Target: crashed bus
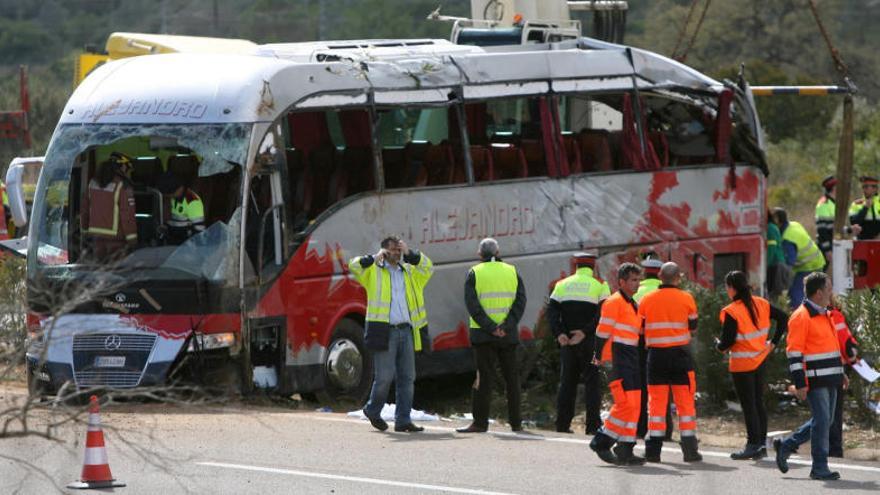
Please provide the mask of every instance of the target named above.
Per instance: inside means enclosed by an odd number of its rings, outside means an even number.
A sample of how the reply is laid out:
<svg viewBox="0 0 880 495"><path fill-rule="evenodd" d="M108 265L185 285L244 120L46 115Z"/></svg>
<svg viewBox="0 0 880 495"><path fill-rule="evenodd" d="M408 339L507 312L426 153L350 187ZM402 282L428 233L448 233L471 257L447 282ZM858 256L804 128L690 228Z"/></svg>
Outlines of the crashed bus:
<svg viewBox="0 0 880 495"><path fill-rule="evenodd" d="M609 277L617 264L648 252L680 264L691 281L714 287L730 269L746 270L757 284L764 280L766 168L758 119L746 85L715 81L682 64L648 51L583 38L557 43L487 49L428 39L261 45L250 54L166 54L129 58L104 64L83 81L68 101L47 151L34 202L27 257L29 324L28 372L36 392L54 392L63 386L129 388L169 383L189 368L201 376L235 377L246 390L268 370L273 378L260 383L280 393L316 392L361 398L369 391L373 366L363 345L366 294L350 274L345 260L374 249L384 235L397 235L432 258L436 272L426 290L431 352L417 356L418 377L472 370L462 286L481 237L498 238L504 258L517 266L530 296L520 330L526 346L534 342L535 330L550 283L571 271L570 253L583 249L599 254L598 273ZM113 151L132 156L137 246L109 267L89 259L81 212L90 180ZM156 189L159 176L171 171L203 199L206 229L176 246L163 241L161 232L168 200Z"/></svg>

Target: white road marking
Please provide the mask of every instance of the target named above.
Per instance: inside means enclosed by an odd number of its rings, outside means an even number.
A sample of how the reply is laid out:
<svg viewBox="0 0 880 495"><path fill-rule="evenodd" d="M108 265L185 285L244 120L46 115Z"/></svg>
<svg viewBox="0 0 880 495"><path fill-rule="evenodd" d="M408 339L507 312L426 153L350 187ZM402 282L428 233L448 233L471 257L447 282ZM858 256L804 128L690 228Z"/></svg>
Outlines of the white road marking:
<svg viewBox="0 0 880 495"><path fill-rule="evenodd" d="M519 433L489 430L488 434L499 437L511 437L541 441L589 445L589 440L583 440L574 438L556 437L549 437L536 433ZM829 468L880 473L880 467L876 467L838 463L828 463ZM301 416L311 419L334 422L341 422L370 425L364 420L349 418L327 417L310 414ZM700 450L703 456L729 459L730 453ZM432 426L422 423L426 430L442 432L455 432L455 428ZM792 457L788 459L788 464L811 466L811 461L807 459L799 459ZM672 447L664 447L663 452L680 452L680 449ZM760 462L770 462L776 464L772 453ZM637 444L636 449L645 449L642 445ZM481 434L461 434L463 436L479 435Z"/></svg>
<svg viewBox="0 0 880 495"><path fill-rule="evenodd" d="M514 495L509 493L436 485L407 482L352 476L339 475L295 470L216 462L205 461L196 463L198 465L278 474L283 474L306 477L335 480L340 480L364 483L443 492L477 495Z"/></svg>

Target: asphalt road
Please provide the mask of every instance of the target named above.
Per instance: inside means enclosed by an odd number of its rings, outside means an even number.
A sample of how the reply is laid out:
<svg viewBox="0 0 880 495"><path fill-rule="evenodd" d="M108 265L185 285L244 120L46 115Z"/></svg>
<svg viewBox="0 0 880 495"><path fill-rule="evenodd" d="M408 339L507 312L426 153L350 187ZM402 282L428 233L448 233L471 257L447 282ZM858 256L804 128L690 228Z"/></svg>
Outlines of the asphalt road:
<svg viewBox="0 0 880 495"><path fill-rule="evenodd" d="M782 475L771 460L756 462L733 462L726 452L705 450L703 463L685 464L675 443L664 450L663 463L634 468L620 468L601 463L587 447L588 437L551 433L513 434L500 428L489 434L466 435L453 432L459 424L446 422L423 423L427 431L417 434L375 432L367 422L332 413L304 412L236 405L220 408L182 408L160 404L126 404L101 411L112 474L128 486L107 491L130 494L213 493L380 494L445 493L490 494L638 493L686 495L691 494L755 493L798 494L826 492L877 493L880 488L880 466L876 463L835 463L843 478L835 482L809 481L809 458L795 458L788 474ZM58 443L34 437L0 440L0 493L34 493L71 492L63 487L80 476L86 426L79 424L57 429Z"/></svg>

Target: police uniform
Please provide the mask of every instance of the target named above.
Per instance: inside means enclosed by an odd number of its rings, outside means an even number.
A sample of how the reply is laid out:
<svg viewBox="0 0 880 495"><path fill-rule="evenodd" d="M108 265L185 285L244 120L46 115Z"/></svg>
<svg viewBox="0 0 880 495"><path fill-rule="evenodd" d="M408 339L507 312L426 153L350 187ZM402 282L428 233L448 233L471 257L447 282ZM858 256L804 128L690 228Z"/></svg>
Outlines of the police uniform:
<svg viewBox="0 0 880 495"><path fill-rule="evenodd" d="M857 238L860 240L871 240L876 238L880 233L880 198L875 189L875 193L870 197L859 198L852 203L849 209L849 217L851 225L859 225L862 229ZM877 178L869 176L863 176L859 179L863 186L868 185L872 185L877 186L879 182Z"/></svg>
<svg viewBox="0 0 880 495"><path fill-rule="evenodd" d="M557 338L564 334L571 339L572 331L579 330L585 334L584 340L575 345L560 346L560 380L557 398L557 410L556 429L560 432L569 432L572 419L574 415L578 381L582 381L585 387L586 417L586 434L595 433L601 425L601 397L599 368L591 362L594 351L594 342L600 302L611 294L607 284L595 278L593 270L596 259L595 255L579 253L573 256L577 268L576 273L557 282L551 294L545 313L553 335Z"/></svg>
<svg viewBox="0 0 880 495"><path fill-rule="evenodd" d="M473 422L470 426L458 431L467 432L486 431L488 427L495 363L499 363L506 386L509 424L514 431L521 431L520 386L516 357L516 351L519 342L518 325L525 309L526 299L525 289L522 280L513 265L503 262L500 258L492 257L472 267L465 282L465 302L469 315L470 339L474 352L477 374L473 387L472 404ZM498 327L505 331L503 338L492 334Z"/></svg>
<svg viewBox="0 0 880 495"><path fill-rule="evenodd" d="M815 210L815 217L817 237L816 243L824 256L832 250L833 233L835 214L835 201L830 192L837 182L834 176L828 176L823 180L822 185L826 192L818 199Z"/></svg>
<svg viewBox="0 0 880 495"><path fill-rule="evenodd" d="M204 206L202 200L195 192L186 187L182 197L171 197L171 217L168 223L168 228L169 237L172 243L177 244L181 243L193 235L205 230Z"/></svg>
<svg viewBox="0 0 880 495"><path fill-rule="evenodd" d="M807 231L799 222L790 221L782 227L783 251L788 251L787 257L787 263L791 265L794 273L788 293L791 307L795 307L803 301L803 279L810 273L824 270L826 263L824 256ZM792 264L791 255L793 251L794 259Z"/></svg>

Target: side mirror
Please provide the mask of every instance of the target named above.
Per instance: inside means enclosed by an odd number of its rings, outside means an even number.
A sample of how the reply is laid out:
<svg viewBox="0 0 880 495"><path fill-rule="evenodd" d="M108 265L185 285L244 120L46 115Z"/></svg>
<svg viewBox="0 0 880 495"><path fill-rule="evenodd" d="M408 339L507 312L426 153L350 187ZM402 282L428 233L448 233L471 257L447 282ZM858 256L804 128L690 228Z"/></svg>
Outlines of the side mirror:
<svg viewBox="0 0 880 495"><path fill-rule="evenodd" d="M22 227L28 223L22 180L24 169L24 163L16 163L14 159L8 168L6 178L6 190L8 198L11 215L16 225Z"/></svg>

